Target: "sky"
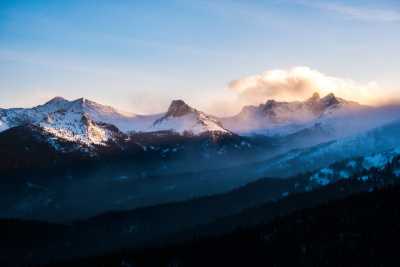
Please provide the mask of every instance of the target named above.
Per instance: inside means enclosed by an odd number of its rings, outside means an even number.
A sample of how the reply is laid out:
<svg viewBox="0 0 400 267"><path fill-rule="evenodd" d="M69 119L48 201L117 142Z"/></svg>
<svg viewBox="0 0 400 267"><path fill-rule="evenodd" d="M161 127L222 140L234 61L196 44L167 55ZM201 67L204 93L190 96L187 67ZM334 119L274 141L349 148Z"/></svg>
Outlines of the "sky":
<svg viewBox="0 0 400 267"><path fill-rule="evenodd" d="M30 107L44 102L55 96L62 96L68 99L84 97L102 103L112 105L124 110L143 114L164 111L173 99L181 99L198 108L217 115L235 114L243 105L261 103L267 99L293 100L305 98L314 91L324 93L331 91L345 97L368 104L374 104L392 100L400 96L400 29L400 0L351 0L343 1L303 0L237 1L179 0L164 1L94 0L70 0L66 1L40 0L0 0L0 107Z"/></svg>

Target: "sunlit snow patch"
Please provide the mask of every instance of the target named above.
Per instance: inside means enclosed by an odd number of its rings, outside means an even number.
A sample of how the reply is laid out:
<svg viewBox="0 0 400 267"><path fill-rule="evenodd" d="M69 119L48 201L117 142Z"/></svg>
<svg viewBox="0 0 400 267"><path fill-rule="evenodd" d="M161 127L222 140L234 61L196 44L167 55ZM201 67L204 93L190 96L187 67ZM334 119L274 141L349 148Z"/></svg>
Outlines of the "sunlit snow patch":
<svg viewBox="0 0 400 267"><path fill-rule="evenodd" d="M330 180L329 179L325 177L321 177L320 174L321 173L317 173L312 176L311 176L310 180L317 183L318 184L324 186L329 184L330 182Z"/></svg>
<svg viewBox="0 0 400 267"><path fill-rule="evenodd" d="M352 160L347 163L347 167L351 168L355 168L357 166L357 162L353 160Z"/></svg>
<svg viewBox="0 0 400 267"><path fill-rule="evenodd" d="M350 176L350 174L346 171L341 170L339 174L340 178L344 179L348 179Z"/></svg>
<svg viewBox="0 0 400 267"><path fill-rule="evenodd" d="M0 121L0 132L7 130L9 128L7 124L1 120Z"/></svg>
<svg viewBox="0 0 400 267"><path fill-rule="evenodd" d="M391 159L391 158L382 154L376 154L376 155L365 157L363 163L363 167L368 170L372 168L377 168L381 169L385 167L385 165L387 165Z"/></svg>

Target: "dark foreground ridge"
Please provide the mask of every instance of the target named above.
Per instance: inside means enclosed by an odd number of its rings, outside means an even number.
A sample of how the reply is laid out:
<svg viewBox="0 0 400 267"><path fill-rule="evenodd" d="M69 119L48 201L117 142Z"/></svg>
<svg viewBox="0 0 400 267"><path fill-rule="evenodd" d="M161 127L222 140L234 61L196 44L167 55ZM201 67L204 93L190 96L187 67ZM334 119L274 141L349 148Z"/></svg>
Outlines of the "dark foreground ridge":
<svg viewBox="0 0 400 267"><path fill-rule="evenodd" d="M287 253L296 265L303 263L309 266L312 259L317 261L318 265L336 263L350 255L354 256L367 245L376 254L382 253L381 246L376 247L375 240L383 240L389 235L387 229L397 229L395 224L399 222L397 203L400 194L391 196L392 192L399 193L400 187L393 187L399 184L398 167L399 159L395 158L383 168L356 171L352 177L335 181L325 186L309 189L312 183L307 183L310 174L283 180L266 178L224 194L178 202L124 211L106 213L87 220L58 224L19 220L0 220L0 266L34 266L56 262L55 266L102 266L101 262L110 262L109 266L120 266L119 262L127 260L135 266L167 266L177 258L185 266L195 266L199 260L204 266L220 265L225 266L238 262L244 265L247 259L257 259L257 263L276 263L283 266L288 259L278 257ZM381 188L388 188L378 193L369 193L363 199L359 192L372 192ZM348 165L347 161L330 166L339 170ZM76 262L57 263L68 260L76 260ZM279 198L284 192L287 197ZM296 254L300 246L301 254ZM118 254L122 249L127 252Z"/></svg>
<svg viewBox="0 0 400 267"><path fill-rule="evenodd" d="M391 186L373 192L356 194L348 198L320 206L315 208L298 211L288 216L275 219L272 223L249 229L240 229L228 235L191 241L178 245L140 251L128 251L72 262L58 263L53 266L397 266L400 262L397 245L400 238L400 209L398 204L400 200L400 186Z"/></svg>

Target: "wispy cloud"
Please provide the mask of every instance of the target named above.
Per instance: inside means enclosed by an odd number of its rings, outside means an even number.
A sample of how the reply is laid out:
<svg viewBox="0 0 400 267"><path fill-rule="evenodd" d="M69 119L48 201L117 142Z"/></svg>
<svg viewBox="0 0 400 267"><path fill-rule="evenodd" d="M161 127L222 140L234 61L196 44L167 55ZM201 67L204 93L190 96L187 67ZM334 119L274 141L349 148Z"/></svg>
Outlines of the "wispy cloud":
<svg viewBox="0 0 400 267"><path fill-rule="evenodd" d="M75 55L74 57L68 56L64 56L60 54L41 52L33 52L25 50L4 49L0 46L0 62L14 62L22 64L25 66L28 65L42 66L59 72L68 72L86 75L92 75L98 77L103 77L121 79L128 76L131 77L140 77L149 80L153 79L153 76L139 70L141 69L135 65L120 65L111 67L111 62L102 62L98 63L94 62L90 62L90 60L84 60Z"/></svg>
<svg viewBox="0 0 400 267"><path fill-rule="evenodd" d="M315 1L301 0L297 3L307 6L320 9L322 10L334 12L353 19L368 21L391 22L400 22L400 11L392 8L378 8L355 5L346 4L335 2L325 2Z"/></svg>

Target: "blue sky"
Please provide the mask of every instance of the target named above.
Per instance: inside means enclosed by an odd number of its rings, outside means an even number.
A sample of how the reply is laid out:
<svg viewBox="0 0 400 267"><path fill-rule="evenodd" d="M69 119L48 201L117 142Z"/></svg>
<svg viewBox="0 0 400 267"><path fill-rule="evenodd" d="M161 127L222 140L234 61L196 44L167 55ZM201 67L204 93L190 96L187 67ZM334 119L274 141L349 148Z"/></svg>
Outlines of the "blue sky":
<svg viewBox="0 0 400 267"><path fill-rule="evenodd" d="M182 98L202 109L218 112L218 100L234 97L232 91L225 89L230 81L269 70L306 66L331 76L354 80L361 83L376 82L389 94L400 93L400 77L398 73L400 65L400 1L322 1L294 0L248 1L198 1L180 0L171 1L85 0L53 1L38 0L32 1L6 0L0 2L0 107L27 106L38 104L55 95L71 98L85 97L116 106L126 110L145 113L164 110L173 98Z"/></svg>

